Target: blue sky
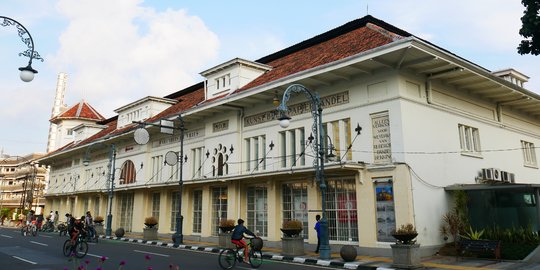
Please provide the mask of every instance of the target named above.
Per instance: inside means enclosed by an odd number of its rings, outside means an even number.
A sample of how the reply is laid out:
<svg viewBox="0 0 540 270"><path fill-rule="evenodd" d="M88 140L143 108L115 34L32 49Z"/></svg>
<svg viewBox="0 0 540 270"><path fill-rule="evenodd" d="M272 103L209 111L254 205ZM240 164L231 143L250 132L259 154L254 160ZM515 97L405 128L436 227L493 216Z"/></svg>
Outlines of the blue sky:
<svg viewBox="0 0 540 270"><path fill-rule="evenodd" d="M25 48L14 27L0 27L0 123L0 151L14 156L46 151L48 131L58 72L66 72L68 76L65 102L69 107L84 98L106 117L114 116L115 109L146 96L164 96L201 80L199 72L236 57L254 60L369 14L422 38L492 71L512 67L532 78L525 86L530 91L540 93L540 57L517 54L516 48L520 40L518 32L521 25L520 19L524 9L519 1L495 0L457 1L382 0L298 1L187 1L159 0L150 1L132 0L34 0L27 3L14 0L1 0L0 15L16 19L28 29L34 40L36 49L46 62L34 61L33 66L39 72L31 83L20 82L18 68L27 64L28 58L18 56Z"/></svg>

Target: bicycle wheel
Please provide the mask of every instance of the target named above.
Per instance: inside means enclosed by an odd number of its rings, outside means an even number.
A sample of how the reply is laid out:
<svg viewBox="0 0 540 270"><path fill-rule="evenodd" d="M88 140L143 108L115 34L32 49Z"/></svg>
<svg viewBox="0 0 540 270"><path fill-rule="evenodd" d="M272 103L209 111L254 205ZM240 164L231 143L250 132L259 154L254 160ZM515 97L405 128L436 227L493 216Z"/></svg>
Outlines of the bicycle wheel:
<svg viewBox="0 0 540 270"><path fill-rule="evenodd" d="M263 262L262 252L260 251L255 251L252 249L250 249L249 255L249 259L250 265L254 268L258 268Z"/></svg>
<svg viewBox="0 0 540 270"><path fill-rule="evenodd" d="M223 249L220 253L219 258L218 256L219 264L222 268L223 269L230 269L234 267L236 263L236 253L234 250L230 249Z"/></svg>
<svg viewBox="0 0 540 270"><path fill-rule="evenodd" d="M88 245L86 241L80 241L82 242L78 242L75 247L75 256L78 258L82 258L87 254L88 250Z"/></svg>
<svg viewBox="0 0 540 270"><path fill-rule="evenodd" d="M63 248L63 252L64 256L68 257L70 256L72 251L72 247L71 240L66 240L64 243Z"/></svg>
<svg viewBox="0 0 540 270"><path fill-rule="evenodd" d="M30 229L32 236L34 236L34 238L37 234L37 228L36 226L32 226Z"/></svg>
<svg viewBox="0 0 540 270"><path fill-rule="evenodd" d="M22 236L26 236L26 227L23 227L22 226L21 231Z"/></svg>

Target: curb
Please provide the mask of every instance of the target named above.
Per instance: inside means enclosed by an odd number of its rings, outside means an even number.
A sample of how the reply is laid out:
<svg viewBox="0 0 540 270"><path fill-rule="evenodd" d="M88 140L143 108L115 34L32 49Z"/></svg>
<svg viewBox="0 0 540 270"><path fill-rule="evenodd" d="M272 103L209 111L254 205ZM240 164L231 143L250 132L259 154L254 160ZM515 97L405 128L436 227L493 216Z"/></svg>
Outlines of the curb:
<svg viewBox="0 0 540 270"><path fill-rule="evenodd" d="M281 261L292 263L330 267L336 268L347 269L370 270L394 270L394 268L381 267L375 262L346 262L335 260L324 260L312 258L279 255L271 252L269 253L263 254L263 258L268 260ZM222 248L191 245L185 245L183 244L179 245L172 243L166 243L161 241L157 241L118 237L100 235L99 237L105 239L121 241L140 244L150 245L173 248L199 251L213 253L217 253L221 252Z"/></svg>

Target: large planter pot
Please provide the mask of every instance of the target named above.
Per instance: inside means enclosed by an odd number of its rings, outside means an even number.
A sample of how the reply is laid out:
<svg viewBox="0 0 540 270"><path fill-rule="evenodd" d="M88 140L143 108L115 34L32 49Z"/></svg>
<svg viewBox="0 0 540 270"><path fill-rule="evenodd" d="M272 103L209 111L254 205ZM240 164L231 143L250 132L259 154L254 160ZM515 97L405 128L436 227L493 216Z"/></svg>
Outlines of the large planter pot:
<svg viewBox="0 0 540 270"><path fill-rule="evenodd" d="M355 247L351 245L345 245L341 247L340 251L340 255L342 259L346 262L350 262L355 260L357 255L357 251Z"/></svg>
<svg viewBox="0 0 540 270"><path fill-rule="evenodd" d="M411 241L416 238L418 234L416 233L413 233L409 234L392 234L393 237L397 240L398 240L398 243L403 244L415 244Z"/></svg>
<svg viewBox="0 0 540 270"><path fill-rule="evenodd" d="M285 236L290 237L294 237L299 236L302 230L301 228L299 229L281 228L281 230Z"/></svg>
<svg viewBox="0 0 540 270"><path fill-rule="evenodd" d="M118 228L115 232L115 236L120 238L124 236L125 232L124 228Z"/></svg>
<svg viewBox="0 0 540 270"><path fill-rule="evenodd" d="M396 268L407 269L415 269L423 267L421 263L419 250L420 244L391 244L392 252L393 262L391 266Z"/></svg>
<svg viewBox="0 0 540 270"><path fill-rule="evenodd" d="M157 240L158 238L158 231L157 227L145 227L147 228L143 228L143 240Z"/></svg>
<svg viewBox="0 0 540 270"><path fill-rule="evenodd" d="M219 236L219 246L223 248L235 248L235 246L231 241L231 237L232 233L230 232L222 232L218 234Z"/></svg>
<svg viewBox="0 0 540 270"><path fill-rule="evenodd" d="M228 233L232 231L235 227L236 226L219 226L220 231L223 233Z"/></svg>
<svg viewBox="0 0 540 270"><path fill-rule="evenodd" d="M104 235L104 227L102 223L94 223L94 228L96 232L97 235Z"/></svg>
<svg viewBox="0 0 540 270"><path fill-rule="evenodd" d="M291 237L285 236L281 238L282 240L282 255L287 256L300 256L305 254L304 249L304 239L301 237Z"/></svg>

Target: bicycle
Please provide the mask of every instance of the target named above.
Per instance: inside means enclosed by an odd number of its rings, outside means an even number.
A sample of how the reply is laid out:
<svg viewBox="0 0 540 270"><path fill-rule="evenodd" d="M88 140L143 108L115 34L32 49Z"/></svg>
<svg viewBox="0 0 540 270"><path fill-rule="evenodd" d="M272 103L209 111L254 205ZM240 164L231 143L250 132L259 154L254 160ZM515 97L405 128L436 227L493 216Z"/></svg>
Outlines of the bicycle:
<svg viewBox="0 0 540 270"><path fill-rule="evenodd" d="M46 232L53 232L54 230L54 225L52 221L48 221L41 227L41 231Z"/></svg>
<svg viewBox="0 0 540 270"><path fill-rule="evenodd" d="M221 251L218 258L219 264L223 269L230 269L236 266L237 261L241 263L244 261L244 254L243 247L236 246L236 249L230 248L226 248ZM262 252L253 248L251 239L250 238L247 244L249 248L249 263L252 268L257 268L262 264L263 260Z"/></svg>
<svg viewBox="0 0 540 270"><path fill-rule="evenodd" d="M64 243L63 248L63 252L64 256L68 257L72 255L72 253L75 257L79 258L83 258L87 254L88 250L88 244L80 232L79 234L76 238L75 243L72 243L71 239L66 240Z"/></svg>
<svg viewBox="0 0 540 270"><path fill-rule="evenodd" d="M57 228L59 232L59 236L65 235L63 236L66 236L67 235L68 227L67 223L65 222L59 224L58 223Z"/></svg>
<svg viewBox="0 0 540 270"><path fill-rule="evenodd" d="M93 226L88 226L84 234L85 234L85 240L88 242L93 242L98 243L99 239L99 237L96 232Z"/></svg>
<svg viewBox="0 0 540 270"><path fill-rule="evenodd" d="M30 235L30 234L35 237L37 234L37 227L34 220L30 224L26 225L24 225L21 229L21 234L24 236Z"/></svg>

